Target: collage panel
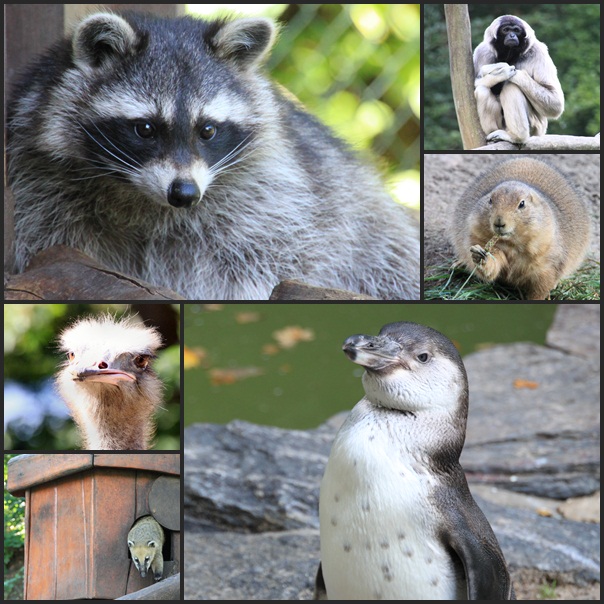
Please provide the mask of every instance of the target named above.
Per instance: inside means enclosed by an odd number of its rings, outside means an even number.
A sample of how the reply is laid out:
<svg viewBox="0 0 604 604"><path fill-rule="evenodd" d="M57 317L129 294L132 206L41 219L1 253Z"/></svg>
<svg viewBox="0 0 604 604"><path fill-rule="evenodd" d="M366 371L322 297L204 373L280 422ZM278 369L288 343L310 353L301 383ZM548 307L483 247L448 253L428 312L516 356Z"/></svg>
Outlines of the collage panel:
<svg viewBox="0 0 604 604"><path fill-rule="evenodd" d="M600 151L600 4L526 4L514 6L509 4L480 3L464 5L423 4L423 151L430 152L471 150L479 148L485 152L522 150L535 152L550 151Z"/></svg>
<svg viewBox="0 0 604 604"><path fill-rule="evenodd" d="M424 158L423 241L424 265L424 300L497 300L600 301L600 154L426 154Z"/></svg>
<svg viewBox="0 0 604 604"><path fill-rule="evenodd" d="M420 155L421 13L419 4L199 5L140 5L139 10L107 11L97 5L8 5L8 67L12 79L7 96L7 182L12 192L5 203L7 292L11 299L188 300L229 300L420 299ZM19 36L27 23L27 39L43 38L35 52Z"/></svg>
<svg viewBox="0 0 604 604"><path fill-rule="evenodd" d="M431 594L432 599L454 599L467 589L476 595L511 599L512 585L519 599L534 599L553 592L562 599L577 596L592 600L598 591L599 437L599 306L551 304L360 304L187 305L184 311L186 364L184 384L185 599L310 599L331 596L395 599L401 593ZM446 573L451 546L466 569L459 583ZM573 569L563 583L546 582L546 577L560 577L560 568ZM488 585L480 582L474 571L498 573ZM576 573L589 578L578 586ZM453 545L445 547L435 531Z"/></svg>
<svg viewBox="0 0 604 604"><path fill-rule="evenodd" d="M82 450L179 451L181 431L180 382L181 360L180 324L180 304L14 304L4 303L4 449L25 451L46 450Z"/></svg>

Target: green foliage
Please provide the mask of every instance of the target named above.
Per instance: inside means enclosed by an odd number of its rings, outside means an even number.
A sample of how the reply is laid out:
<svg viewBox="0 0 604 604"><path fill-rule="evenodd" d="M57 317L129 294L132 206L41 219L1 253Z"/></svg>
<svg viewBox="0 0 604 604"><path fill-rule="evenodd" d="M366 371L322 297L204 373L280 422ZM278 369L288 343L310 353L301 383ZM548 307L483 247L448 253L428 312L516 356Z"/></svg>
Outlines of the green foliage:
<svg viewBox="0 0 604 604"><path fill-rule="evenodd" d="M24 516L25 506L24 499L15 497L8 492L6 488L7 480L7 468L8 460L16 456L12 454L4 454L4 563L5 569L16 551L24 546Z"/></svg>
<svg viewBox="0 0 604 604"><path fill-rule="evenodd" d="M482 41L485 28L498 16L505 14L514 14L528 22L535 30L537 38L546 44L557 68L559 77L565 96L565 111L559 120L549 122L548 133L582 136L594 136L600 129L600 4L523 4L508 4L490 5L468 5L472 29L472 48ZM425 150L461 149L462 145L452 99L445 18L442 5L425 4L424 52L425 58L424 79Z"/></svg>
<svg viewBox="0 0 604 604"><path fill-rule="evenodd" d="M420 59L420 4L296 4L284 6L278 19L283 26L277 43L269 60L268 69L274 79L297 98L305 107L355 148L378 159L387 180L397 181L398 185L391 187L391 196L413 207L419 208L420 105L421 64ZM275 17L274 5L266 5L271 17ZM255 5L251 5L249 11L256 12ZM201 5L204 15L209 11Z"/></svg>
<svg viewBox="0 0 604 604"><path fill-rule="evenodd" d="M23 575L22 557L24 545L24 520L25 504L24 499L12 496L6 489L7 481L7 467L8 461L17 455L5 453L4 458L4 573L4 599L22 599Z"/></svg>

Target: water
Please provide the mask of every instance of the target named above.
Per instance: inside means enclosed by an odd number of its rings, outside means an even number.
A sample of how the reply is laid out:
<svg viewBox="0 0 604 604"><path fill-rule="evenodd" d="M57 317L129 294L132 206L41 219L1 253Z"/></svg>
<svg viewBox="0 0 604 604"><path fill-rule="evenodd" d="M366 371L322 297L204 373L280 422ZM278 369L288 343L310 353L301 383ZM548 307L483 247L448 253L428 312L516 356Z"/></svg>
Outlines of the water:
<svg viewBox="0 0 604 604"><path fill-rule="evenodd" d="M354 303L332 304L285 303L277 304L231 303L220 305L185 305L184 319L187 357L199 364L185 371L185 425L196 422L226 423L234 419L286 428L303 429L315 427L339 411L350 409L363 395L360 378L364 369L349 361L341 351L342 342L353 333L376 334L385 323L406 320L426 324L442 332L454 341L463 356L489 345L525 341L542 344L555 312L555 304L452 304ZM290 327L283 335L298 343L288 350L279 346L272 333Z"/></svg>

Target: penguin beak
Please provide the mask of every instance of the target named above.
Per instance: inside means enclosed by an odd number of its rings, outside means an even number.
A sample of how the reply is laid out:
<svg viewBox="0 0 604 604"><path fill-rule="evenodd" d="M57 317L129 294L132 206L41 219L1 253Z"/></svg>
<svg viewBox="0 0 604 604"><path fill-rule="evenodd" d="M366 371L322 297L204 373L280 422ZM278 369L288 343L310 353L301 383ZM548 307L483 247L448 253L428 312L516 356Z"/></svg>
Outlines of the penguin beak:
<svg viewBox="0 0 604 604"><path fill-rule="evenodd" d="M402 349L399 343L388 337L380 336L376 336L355 335L346 339L342 347L343 351L350 360L364 367L369 370L381 370L399 361L399 355Z"/></svg>

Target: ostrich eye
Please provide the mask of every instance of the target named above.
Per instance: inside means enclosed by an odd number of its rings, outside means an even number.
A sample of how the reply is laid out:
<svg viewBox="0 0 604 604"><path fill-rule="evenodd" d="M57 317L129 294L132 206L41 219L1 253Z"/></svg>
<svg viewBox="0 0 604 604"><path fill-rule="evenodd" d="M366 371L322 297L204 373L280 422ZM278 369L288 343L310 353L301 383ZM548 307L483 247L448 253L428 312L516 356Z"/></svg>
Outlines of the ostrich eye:
<svg viewBox="0 0 604 604"><path fill-rule="evenodd" d="M422 353L418 355L417 354L417 359L422 363L426 363L429 359L429 354L427 353Z"/></svg>
<svg viewBox="0 0 604 604"><path fill-rule="evenodd" d="M138 368L145 369L147 368L149 360L147 356L141 355L140 355L136 357L135 356L134 363Z"/></svg>

